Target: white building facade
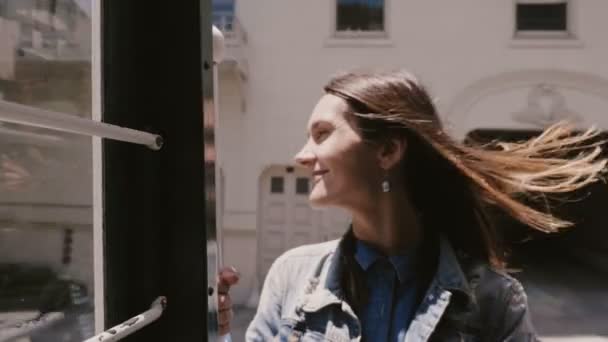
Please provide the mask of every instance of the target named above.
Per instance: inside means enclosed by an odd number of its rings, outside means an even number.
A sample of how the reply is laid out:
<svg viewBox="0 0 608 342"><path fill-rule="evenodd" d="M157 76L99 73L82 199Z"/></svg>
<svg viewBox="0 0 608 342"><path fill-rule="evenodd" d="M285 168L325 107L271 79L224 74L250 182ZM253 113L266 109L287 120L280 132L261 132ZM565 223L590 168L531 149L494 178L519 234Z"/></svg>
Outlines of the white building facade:
<svg viewBox="0 0 608 342"><path fill-rule="evenodd" d="M305 141L305 129L309 114L322 92L322 87L333 73L359 67L405 68L416 74L436 98L439 112L449 131L457 140L476 129L539 129L561 119L570 119L583 127L593 125L608 130L608 45L603 27L608 2L572 0L462 0L458 1L418 0L314 0L310 1L280 0L237 0L233 5L235 19L227 29L228 59L219 67L219 118L218 141L221 172L223 252L225 264L235 265L242 274L241 284L232 292L236 303L253 302L269 263L284 250L300 244L335 238L346 229L349 220L343 213L311 211L307 203L308 184L306 173L294 166L293 157Z"/></svg>

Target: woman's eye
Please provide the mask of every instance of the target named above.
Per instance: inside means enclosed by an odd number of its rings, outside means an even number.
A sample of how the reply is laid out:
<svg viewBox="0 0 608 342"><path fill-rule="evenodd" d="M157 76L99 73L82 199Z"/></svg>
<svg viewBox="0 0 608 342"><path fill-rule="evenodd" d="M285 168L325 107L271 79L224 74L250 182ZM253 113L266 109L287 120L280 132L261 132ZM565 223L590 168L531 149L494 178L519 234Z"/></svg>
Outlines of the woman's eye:
<svg viewBox="0 0 608 342"><path fill-rule="evenodd" d="M314 138L317 142L325 138L329 133L330 132L323 130L325 131L319 131L314 134Z"/></svg>

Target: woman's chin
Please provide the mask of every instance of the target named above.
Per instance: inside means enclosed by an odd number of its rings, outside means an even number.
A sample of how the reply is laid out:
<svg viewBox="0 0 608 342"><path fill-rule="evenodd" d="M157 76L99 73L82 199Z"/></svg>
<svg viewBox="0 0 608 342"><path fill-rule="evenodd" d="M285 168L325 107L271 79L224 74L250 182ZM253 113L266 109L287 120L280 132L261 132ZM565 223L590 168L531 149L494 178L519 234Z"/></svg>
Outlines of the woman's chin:
<svg viewBox="0 0 608 342"><path fill-rule="evenodd" d="M318 189L313 189L313 190L309 195L309 201L311 206L315 208L319 208L328 206L330 203L329 199L326 193L321 191L314 191Z"/></svg>

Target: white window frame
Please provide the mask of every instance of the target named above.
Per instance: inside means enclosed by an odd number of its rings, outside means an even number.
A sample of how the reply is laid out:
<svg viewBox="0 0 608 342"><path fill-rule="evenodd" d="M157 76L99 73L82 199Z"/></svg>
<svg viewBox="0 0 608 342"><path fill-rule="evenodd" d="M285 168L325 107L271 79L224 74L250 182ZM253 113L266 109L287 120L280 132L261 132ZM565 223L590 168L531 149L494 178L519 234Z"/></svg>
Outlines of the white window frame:
<svg viewBox="0 0 608 342"><path fill-rule="evenodd" d="M584 46L579 39L577 33L577 14L578 0L513 0L512 13L512 24L513 30L510 47L521 48L580 48ZM517 31L517 5L522 4L554 4L557 3L566 3L566 30L562 31Z"/></svg>
<svg viewBox="0 0 608 342"><path fill-rule="evenodd" d="M103 227L103 204L102 143L100 138L92 138L93 184L93 251L94 293L94 312L95 334L98 334L105 330L105 292L104 279L105 259L103 242L104 238ZM102 20L101 16L102 8L102 0L91 0L91 69L92 91L92 119L96 121L102 121L102 62L101 58L102 50L101 42Z"/></svg>
<svg viewBox="0 0 608 342"><path fill-rule="evenodd" d="M337 30L337 12L338 0L328 1L330 5L330 12L332 24L331 29L331 37L338 39L389 39L388 28L390 27L389 12L390 0L384 0L384 9L383 7L384 15L384 29L381 31L363 31L359 30L355 31L341 31Z"/></svg>

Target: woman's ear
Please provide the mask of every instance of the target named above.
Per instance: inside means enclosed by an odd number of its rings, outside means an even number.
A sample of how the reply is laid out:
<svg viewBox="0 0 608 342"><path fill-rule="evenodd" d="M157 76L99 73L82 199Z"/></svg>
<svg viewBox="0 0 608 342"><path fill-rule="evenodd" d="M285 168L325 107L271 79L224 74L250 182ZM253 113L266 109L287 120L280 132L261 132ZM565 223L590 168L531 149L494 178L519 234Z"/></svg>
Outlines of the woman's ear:
<svg viewBox="0 0 608 342"><path fill-rule="evenodd" d="M407 141L403 138L390 138L385 140L380 144L378 152L378 158L380 163L380 167L385 170L391 169L397 165L404 158L407 147Z"/></svg>

